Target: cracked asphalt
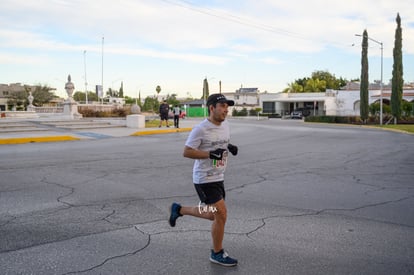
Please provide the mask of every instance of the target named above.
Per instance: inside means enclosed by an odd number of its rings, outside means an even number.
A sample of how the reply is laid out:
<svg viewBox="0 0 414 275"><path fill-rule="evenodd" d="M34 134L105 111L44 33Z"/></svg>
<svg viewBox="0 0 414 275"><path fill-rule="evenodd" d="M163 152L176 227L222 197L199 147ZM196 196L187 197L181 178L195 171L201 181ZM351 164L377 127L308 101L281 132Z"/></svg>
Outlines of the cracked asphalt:
<svg viewBox="0 0 414 275"><path fill-rule="evenodd" d="M233 143L239 146L239 155L230 159L225 181L227 192L228 218L223 245L229 254L239 260L239 265L233 268L217 266L208 261L211 244L210 222L186 216L178 219L176 227L172 228L167 223L169 205L175 201L187 205L198 205L198 199L191 180L192 160L182 158L182 151L188 132L159 135L117 137L101 139L47 143L4 145L0 146L0 274L414 274L414 135L366 128L311 124L286 120L242 121L231 119L230 124Z"/></svg>

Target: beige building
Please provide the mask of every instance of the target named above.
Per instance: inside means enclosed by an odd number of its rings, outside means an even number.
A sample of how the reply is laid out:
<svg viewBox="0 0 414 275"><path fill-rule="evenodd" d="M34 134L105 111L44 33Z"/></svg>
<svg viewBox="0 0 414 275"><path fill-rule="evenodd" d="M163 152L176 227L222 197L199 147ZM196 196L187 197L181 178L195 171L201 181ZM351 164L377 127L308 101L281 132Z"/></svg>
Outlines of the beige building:
<svg viewBox="0 0 414 275"><path fill-rule="evenodd" d="M256 108L260 106L260 92L258 88L241 88L232 93L222 93L229 99L234 100L235 104L236 105L232 108L240 109L244 108L249 109L247 110Z"/></svg>
<svg viewBox="0 0 414 275"><path fill-rule="evenodd" d="M0 84L0 110L2 111L6 111L8 110L8 106L7 102L8 100L14 93L19 92L23 92L27 89L35 90L35 86L25 85L20 84L22 83L13 83L11 84Z"/></svg>

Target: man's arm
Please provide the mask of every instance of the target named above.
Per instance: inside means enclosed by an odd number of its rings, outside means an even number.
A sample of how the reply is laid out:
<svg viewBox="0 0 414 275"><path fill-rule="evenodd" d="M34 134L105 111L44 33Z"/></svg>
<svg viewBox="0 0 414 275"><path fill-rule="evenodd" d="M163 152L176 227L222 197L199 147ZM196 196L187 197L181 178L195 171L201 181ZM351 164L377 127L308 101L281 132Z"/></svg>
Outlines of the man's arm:
<svg viewBox="0 0 414 275"><path fill-rule="evenodd" d="M211 159L220 160L223 158L224 154L225 151L226 153L226 149L219 148L213 151L203 151L191 148L192 147L185 146L183 156L188 158L195 159L206 159L210 158Z"/></svg>
<svg viewBox="0 0 414 275"><path fill-rule="evenodd" d="M183 156L187 158L196 159L208 159L210 154L208 151L203 151L191 148L192 147L185 146L184 149Z"/></svg>

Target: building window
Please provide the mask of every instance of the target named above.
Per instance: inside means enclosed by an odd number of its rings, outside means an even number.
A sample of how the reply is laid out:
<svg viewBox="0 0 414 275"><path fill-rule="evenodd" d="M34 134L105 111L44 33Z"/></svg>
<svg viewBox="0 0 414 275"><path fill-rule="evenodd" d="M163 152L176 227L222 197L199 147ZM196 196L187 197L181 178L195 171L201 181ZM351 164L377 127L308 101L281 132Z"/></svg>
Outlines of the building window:
<svg viewBox="0 0 414 275"><path fill-rule="evenodd" d="M354 103L354 111L360 111L360 101L359 100L355 102Z"/></svg>
<svg viewBox="0 0 414 275"><path fill-rule="evenodd" d="M275 102L263 102L263 113L275 113Z"/></svg>

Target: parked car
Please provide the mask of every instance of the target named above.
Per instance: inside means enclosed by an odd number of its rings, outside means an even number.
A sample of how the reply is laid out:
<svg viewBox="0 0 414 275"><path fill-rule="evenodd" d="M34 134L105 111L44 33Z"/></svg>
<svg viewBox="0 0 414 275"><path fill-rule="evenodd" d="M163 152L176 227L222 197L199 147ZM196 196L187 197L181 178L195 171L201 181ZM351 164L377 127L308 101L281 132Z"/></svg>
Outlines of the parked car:
<svg viewBox="0 0 414 275"><path fill-rule="evenodd" d="M310 110L307 108L298 108L294 110L291 114L291 118L294 119L303 119L301 118L306 117L310 115Z"/></svg>
<svg viewBox="0 0 414 275"><path fill-rule="evenodd" d="M184 119L186 116L186 112L182 111L181 112L179 116L180 119ZM169 116L168 114L169 119L173 119L174 117L174 115L172 111L169 111Z"/></svg>
<svg viewBox="0 0 414 275"><path fill-rule="evenodd" d="M303 116L302 111L294 110L291 114L291 116L290 114L291 119L302 119Z"/></svg>

